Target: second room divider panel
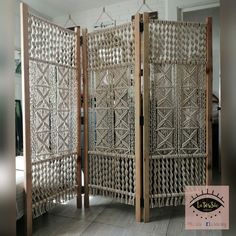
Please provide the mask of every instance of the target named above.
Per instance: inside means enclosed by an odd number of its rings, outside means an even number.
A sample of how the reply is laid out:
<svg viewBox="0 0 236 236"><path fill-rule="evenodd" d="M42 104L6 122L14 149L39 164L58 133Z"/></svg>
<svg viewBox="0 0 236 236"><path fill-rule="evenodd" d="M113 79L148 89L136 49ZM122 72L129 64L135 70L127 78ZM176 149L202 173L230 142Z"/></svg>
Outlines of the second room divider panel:
<svg viewBox="0 0 236 236"><path fill-rule="evenodd" d="M135 116L134 111L135 107L134 94L134 38L133 25L130 23L111 28L93 32L87 35L88 69L88 115L89 125L88 123L89 143L88 151L89 163L89 186L91 194L98 194L115 198L124 203L134 205L135 193Z"/></svg>

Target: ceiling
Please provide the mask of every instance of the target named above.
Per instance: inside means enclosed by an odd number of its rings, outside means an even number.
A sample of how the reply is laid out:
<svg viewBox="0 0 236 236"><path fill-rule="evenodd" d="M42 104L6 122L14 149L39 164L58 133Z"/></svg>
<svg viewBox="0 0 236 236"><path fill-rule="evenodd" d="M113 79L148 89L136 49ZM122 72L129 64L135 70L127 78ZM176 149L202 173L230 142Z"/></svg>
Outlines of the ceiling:
<svg viewBox="0 0 236 236"><path fill-rule="evenodd" d="M117 0L21 0L26 3L30 6L30 7L39 12L43 15L53 18L71 13L80 11L84 11L93 8L97 8L110 5L118 2ZM125 1L126 0L120 0L119 2Z"/></svg>

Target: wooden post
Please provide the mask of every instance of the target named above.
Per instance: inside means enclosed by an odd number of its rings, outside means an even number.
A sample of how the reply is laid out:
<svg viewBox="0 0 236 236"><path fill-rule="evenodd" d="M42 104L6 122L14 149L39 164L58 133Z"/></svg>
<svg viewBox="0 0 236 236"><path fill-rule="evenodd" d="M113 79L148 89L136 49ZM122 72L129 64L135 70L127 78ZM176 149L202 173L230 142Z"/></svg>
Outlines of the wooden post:
<svg viewBox="0 0 236 236"><path fill-rule="evenodd" d="M24 166L24 178L25 200L25 213L26 235L28 236L32 235L32 178L31 155L31 144L30 121L30 108L29 85L29 66L28 31L28 6L23 3L20 4L21 16L21 46L22 76L22 93L23 115L23 144Z"/></svg>
<svg viewBox="0 0 236 236"><path fill-rule="evenodd" d="M88 64L87 45L87 29L83 29L82 33L83 41L82 51L83 69L83 86L84 106L84 154L84 207L89 207L89 197L88 178L89 178L88 173L88 98L89 100L88 93Z"/></svg>
<svg viewBox="0 0 236 236"><path fill-rule="evenodd" d="M150 94L150 80L149 59L149 14L144 12L143 17L143 29L144 27L143 36L143 87L144 85L143 94L143 114L144 118L143 135L143 191L144 205L143 218L144 222L148 222L149 220L149 209L150 211L149 202L149 144L150 146L149 135L150 131L149 130L149 116L150 112L149 108Z"/></svg>
<svg viewBox="0 0 236 236"><path fill-rule="evenodd" d="M135 183L136 187L135 198L136 199L135 204L135 209L136 221L139 222L141 221L141 203L142 191L141 164L141 157L142 159L141 152L141 128L140 124L141 112L141 43L140 22L141 18L140 14L136 14L134 22L135 26L134 31L135 29L135 76L134 74L135 82L135 178L136 182Z"/></svg>
<svg viewBox="0 0 236 236"><path fill-rule="evenodd" d="M81 188L81 159L82 161L81 154L81 77L80 50L80 27L76 27L75 29L76 37L76 70L77 90L77 208L81 208L82 207Z"/></svg>
<svg viewBox="0 0 236 236"><path fill-rule="evenodd" d="M206 20L206 24L207 42L207 54L206 75L206 155L207 153L206 160L206 185L210 185L212 181L212 82L213 76L212 78L213 73L212 60L212 18L207 16Z"/></svg>

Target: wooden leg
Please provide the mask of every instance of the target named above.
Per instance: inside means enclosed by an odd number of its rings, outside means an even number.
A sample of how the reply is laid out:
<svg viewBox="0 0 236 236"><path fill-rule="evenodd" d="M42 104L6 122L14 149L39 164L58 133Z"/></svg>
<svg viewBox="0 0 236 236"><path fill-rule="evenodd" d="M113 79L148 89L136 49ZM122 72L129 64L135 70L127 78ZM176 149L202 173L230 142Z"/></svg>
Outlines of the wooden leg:
<svg viewBox="0 0 236 236"><path fill-rule="evenodd" d="M143 218L144 222L148 222L149 220L149 213L150 209L149 202L149 144L150 146L149 137L150 132L149 127L149 116L150 112L149 110L150 94L149 96L150 90L150 85L149 60L149 14L144 12L143 17L143 24L144 26L142 47L143 46L143 84L144 88L143 95L143 114L144 118L143 131L143 191L144 205Z"/></svg>
<svg viewBox="0 0 236 236"><path fill-rule="evenodd" d="M84 207L87 208L89 207L89 197L88 178L89 178L88 173L88 127L88 65L87 46L87 29L84 29L82 34L83 38L83 67L84 83L84 87L83 85L84 91Z"/></svg>
<svg viewBox="0 0 236 236"><path fill-rule="evenodd" d="M207 102L206 107L206 150L207 154L206 163L206 184L209 185L212 183L212 78L213 74L212 61L212 19L213 18L209 17L206 19L207 35L207 55L206 76L206 98Z"/></svg>
<svg viewBox="0 0 236 236"><path fill-rule="evenodd" d="M29 85L29 57L28 52L29 54L28 43L28 6L23 3L20 4L21 16L21 47L22 53L21 51L22 69L22 93L23 115L23 142L24 164L25 168L24 175L24 179L25 201L25 227L26 231L25 235L30 236L32 235L32 173L31 168L32 170L31 163L31 146L30 123L30 108Z"/></svg>
<svg viewBox="0 0 236 236"><path fill-rule="evenodd" d="M136 199L135 204L135 209L136 221L139 222L141 221L141 208L142 186L142 174L141 167L142 163L141 146L141 128L140 124L141 110L141 46L140 25L140 14L136 14L134 22L135 26L135 178L136 182L135 183L136 187L135 198Z"/></svg>
<svg viewBox="0 0 236 236"><path fill-rule="evenodd" d="M81 69L80 64L81 66L80 59L80 27L76 27L75 29L76 37L76 71L77 87L78 85L77 92L77 208L81 208L82 207L81 188L82 183L81 178Z"/></svg>

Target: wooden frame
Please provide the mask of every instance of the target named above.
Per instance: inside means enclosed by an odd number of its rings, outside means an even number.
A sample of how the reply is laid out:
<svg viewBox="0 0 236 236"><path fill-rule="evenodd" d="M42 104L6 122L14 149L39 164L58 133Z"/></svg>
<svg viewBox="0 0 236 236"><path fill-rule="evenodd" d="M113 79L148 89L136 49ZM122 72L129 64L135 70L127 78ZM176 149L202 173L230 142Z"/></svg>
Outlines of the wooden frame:
<svg viewBox="0 0 236 236"><path fill-rule="evenodd" d="M136 187L135 198L135 207L136 221L140 222L142 218L142 182L142 132L140 120L141 116L141 54L141 31L140 27L141 19L141 15L136 13L134 21L135 27L134 26L135 42L135 70L134 74L135 82L135 140L135 177L136 181L135 183ZM89 199L88 176L88 99L89 101L88 92L88 72L87 70L88 66L87 43L87 29L83 29L82 33L83 43L82 52L83 50L83 81L84 107L83 105L84 111L84 194L85 192L84 201L84 206L89 208Z"/></svg>
<svg viewBox="0 0 236 236"><path fill-rule="evenodd" d="M149 184L150 138L149 118L150 100L150 82L149 45L149 25L150 17L149 13L135 14L133 25L134 23L135 47L134 77L135 103L135 184L136 188L135 195L135 217L137 222L141 222L142 218L144 222L148 222L150 217L150 199ZM207 184L210 184L212 175L211 166L212 159L211 154L212 150L211 145L212 141L211 128L211 124L212 74L212 22L211 18L207 18L207 46L206 85L206 95L207 99L206 112L206 151L207 155L206 160L206 180ZM84 102L84 171L85 181L84 185L85 191L84 204L85 208L89 206L88 169L88 107L89 102L88 89L88 65L87 30L83 30L83 56ZM141 78L143 83L143 98L142 100L141 87ZM141 68L143 68L143 74L141 69Z"/></svg>
<svg viewBox="0 0 236 236"><path fill-rule="evenodd" d="M207 53L206 74L206 156L206 184L209 185L212 183L212 82L213 76L212 55L212 18L207 16L206 20L206 24L207 44Z"/></svg>
<svg viewBox="0 0 236 236"><path fill-rule="evenodd" d="M88 98L88 69L87 71L88 65L87 45L87 29L83 29L82 32L83 43L82 48L83 71L83 92L84 100L83 104L84 118L84 207L87 208L89 207L89 190L88 183L89 179L88 172Z"/></svg>
<svg viewBox="0 0 236 236"><path fill-rule="evenodd" d="M28 6L24 3L20 3L21 19L21 45L22 53L21 51L22 71L22 87L23 127L23 143L24 163L25 167L24 176L25 203L25 235L29 236L32 235L32 218L33 220L32 211L32 173L31 150L31 142L30 119L30 98L29 75L29 66L28 29L28 19L29 11ZM77 120L77 151L78 155L77 162L77 174L76 178L77 184L77 208L81 208L82 205L81 192L81 139L80 135L81 131L80 121L81 115L81 83L80 50L80 28L76 26L75 30L76 38L76 77L78 84L77 97L78 101Z"/></svg>
<svg viewBox="0 0 236 236"><path fill-rule="evenodd" d="M31 151L30 120L30 108L29 85L29 66L28 43L28 6L23 3L20 4L21 16L21 47L22 51L21 55L22 59L21 58L22 64L22 90L23 122L23 143L24 163L25 167L24 176L25 202L25 215L26 231L26 235L28 236L32 235L32 180L31 155Z"/></svg>
<svg viewBox="0 0 236 236"><path fill-rule="evenodd" d="M150 101L150 79L149 58L149 13L144 13L143 16L143 23L144 27L143 38L143 44L142 42L143 48L143 87L144 85L143 94L143 114L149 114L149 109L150 109L149 105ZM143 132L143 191L144 205L143 218L144 222L148 222L149 220L149 213L150 209L149 202L149 144L150 146L149 137L150 133L149 126L149 115L148 115L144 117Z"/></svg>
<svg viewBox="0 0 236 236"><path fill-rule="evenodd" d="M78 89L77 92L77 103L78 101L77 110L77 156L78 154L77 161L77 204L77 208L81 208L82 207L81 188L81 165L82 161L81 154L81 121L81 76L80 57L80 27L76 27L75 29L76 37L76 76Z"/></svg>
<svg viewBox="0 0 236 236"><path fill-rule="evenodd" d="M140 122L141 114L141 34L140 29L141 15L136 13L134 21L135 27L134 26L135 32L134 31L135 37L135 76L134 74L135 82L135 182L136 189L135 198L135 208L136 222L140 222L142 217L141 215L142 211L141 209L142 187L142 170L141 172L142 164L141 144L142 139L141 134L141 126Z"/></svg>

